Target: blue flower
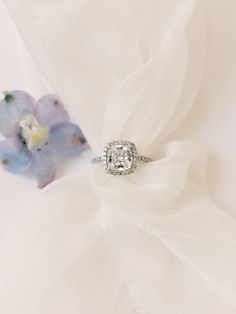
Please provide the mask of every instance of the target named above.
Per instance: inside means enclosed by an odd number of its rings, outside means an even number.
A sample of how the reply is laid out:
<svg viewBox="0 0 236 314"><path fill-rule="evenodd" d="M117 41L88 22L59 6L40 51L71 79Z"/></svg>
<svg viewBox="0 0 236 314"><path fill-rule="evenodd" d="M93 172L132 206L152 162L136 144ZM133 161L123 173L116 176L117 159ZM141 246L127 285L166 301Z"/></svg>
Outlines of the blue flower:
<svg viewBox="0 0 236 314"><path fill-rule="evenodd" d="M19 174L30 168L37 178L39 187L42 188L54 180L56 173L56 168L55 159L60 158L69 158L78 156L83 151L89 147L86 140L80 129L77 125L70 123L68 114L64 109L62 104L58 98L54 95L47 95L42 97L36 102L30 95L23 91L14 91L10 92L6 92L4 99L0 101L0 130L6 139L0 143L0 160L5 170Z"/></svg>

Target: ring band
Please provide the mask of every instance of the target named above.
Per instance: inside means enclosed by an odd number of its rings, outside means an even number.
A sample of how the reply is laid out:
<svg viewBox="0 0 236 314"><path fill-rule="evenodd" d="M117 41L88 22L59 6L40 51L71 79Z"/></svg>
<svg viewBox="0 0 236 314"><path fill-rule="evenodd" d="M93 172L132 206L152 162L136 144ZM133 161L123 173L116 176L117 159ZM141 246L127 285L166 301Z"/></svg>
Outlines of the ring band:
<svg viewBox="0 0 236 314"><path fill-rule="evenodd" d="M148 157L142 156L141 155L136 157L137 159L137 161L145 162L149 162L153 161L153 159ZM94 157L92 160L92 164L99 163L103 162L104 160L103 156L97 156L99 157Z"/></svg>
<svg viewBox="0 0 236 314"><path fill-rule="evenodd" d="M149 162L153 161L152 158L140 155L137 154L137 150L135 144L129 141L118 140L120 141L115 141L108 143L104 149L102 156L95 157L91 160L93 164L100 163L102 162L105 170L108 174L115 175L125 175L132 174L135 170L137 166L137 162L141 161L142 162Z"/></svg>

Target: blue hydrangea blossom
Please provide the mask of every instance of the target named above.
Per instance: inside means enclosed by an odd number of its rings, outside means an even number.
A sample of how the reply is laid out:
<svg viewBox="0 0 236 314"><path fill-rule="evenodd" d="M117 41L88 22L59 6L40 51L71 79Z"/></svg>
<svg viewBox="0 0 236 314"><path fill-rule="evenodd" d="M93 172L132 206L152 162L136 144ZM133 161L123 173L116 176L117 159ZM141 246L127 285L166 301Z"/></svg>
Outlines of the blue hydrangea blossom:
<svg viewBox="0 0 236 314"><path fill-rule="evenodd" d="M55 160L59 158L69 158L78 156L83 151L89 147L84 136L79 127L69 121L69 116L58 97L52 94L41 97L37 102L30 95L23 91L5 92L5 97L0 102L0 130L6 139L0 143L0 160L5 170L19 174L30 168L38 180L38 185L41 189L54 180L56 173L56 165Z"/></svg>

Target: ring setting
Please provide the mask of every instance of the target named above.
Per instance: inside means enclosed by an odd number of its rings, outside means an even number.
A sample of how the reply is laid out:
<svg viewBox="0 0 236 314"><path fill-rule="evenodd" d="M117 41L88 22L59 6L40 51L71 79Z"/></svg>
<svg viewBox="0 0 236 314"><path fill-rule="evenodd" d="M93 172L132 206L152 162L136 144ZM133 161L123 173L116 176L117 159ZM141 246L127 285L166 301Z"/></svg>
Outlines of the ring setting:
<svg viewBox="0 0 236 314"><path fill-rule="evenodd" d="M120 141L115 141L108 143L104 149L102 156L96 157L92 159L92 164L103 162L104 169L108 174L115 175L128 175L133 173L137 167L137 161L147 162L151 162L153 160L148 157L138 155L136 147L134 143L128 141L118 140Z"/></svg>

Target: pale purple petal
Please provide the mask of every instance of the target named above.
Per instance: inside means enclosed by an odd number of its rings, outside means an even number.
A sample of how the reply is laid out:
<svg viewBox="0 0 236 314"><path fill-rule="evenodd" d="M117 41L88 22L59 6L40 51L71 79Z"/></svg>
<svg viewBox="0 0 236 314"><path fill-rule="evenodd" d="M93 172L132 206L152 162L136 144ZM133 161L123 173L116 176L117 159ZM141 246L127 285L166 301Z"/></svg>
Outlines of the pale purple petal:
<svg viewBox="0 0 236 314"><path fill-rule="evenodd" d="M49 94L40 98L37 103L36 110L36 116L39 122L43 125L48 126L52 126L59 123L68 122L69 120L69 116L68 114L63 107L63 106L60 100L57 96L53 94Z"/></svg>
<svg viewBox="0 0 236 314"><path fill-rule="evenodd" d="M4 99L0 100L0 131L5 137L9 137L13 136L18 132L19 128L19 124L21 120L26 114L33 113L35 106L35 102L33 98L28 94L23 91L19 91L15 91L7 92L6 91Z"/></svg>
<svg viewBox="0 0 236 314"><path fill-rule="evenodd" d="M51 156L49 152L44 150L45 151L42 151L34 152L32 156L32 170L35 175L37 178L38 182L38 186L39 188L43 188L54 180L56 173L56 167L54 161Z"/></svg>
<svg viewBox="0 0 236 314"><path fill-rule="evenodd" d="M74 124L70 123L59 124L52 127L50 131L49 146L50 151L57 157L62 158L69 158L77 156L82 152L87 149L88 149L88 145L86 140L82 132L78 126Z"/></svg>
<svg viewBox="0 0 236 314"><path fill-rule="evenodd" d="M1 142L0 143L0 162L5 170L18 174L21 173L28 168L31 162L31 156L30 152L25 149L18 140L17 138L10 138L6 140Z"/></svg>

